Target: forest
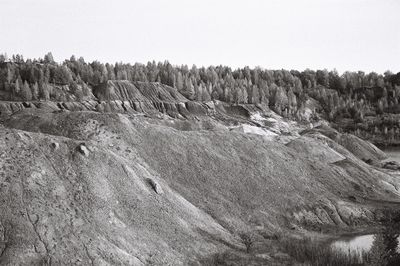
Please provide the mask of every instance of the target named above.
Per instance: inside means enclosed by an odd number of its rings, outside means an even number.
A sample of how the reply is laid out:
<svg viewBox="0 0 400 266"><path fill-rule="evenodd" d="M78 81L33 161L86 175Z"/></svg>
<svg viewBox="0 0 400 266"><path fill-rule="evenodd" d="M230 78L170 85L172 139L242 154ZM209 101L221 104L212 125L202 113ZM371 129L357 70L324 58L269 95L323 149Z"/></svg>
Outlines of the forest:
<svg viewBox="0 0 400 266"><path fill-rule="evenodd" d="M400 72L396 74L387 71L383 74L345 71L341 76L336 70L313 70L307 69L301 72L296 70L269 70L258 67L233 69L227 66L192 67L171 65L168 61L130 64L121 63L109 64L96 61L89 63L81 57L77 59L75 55L61 63L55 62L51 53L47 53L43 59L24 59L22 55L14 55L10 57L4 54L0 55L0 101L82 101L91 95L91 89L109 80L122 80L148 82L157 82L174 87L183 95L191 100L202 101L218 100L234 104L265 104L285 117L296 117L296 112L310 97L317 100L321 105L326 116L330 121L341 118L351 118L357 121L362 121L366 115L373 115L385 113L400 113L398 103L400 96Z"/></svg>

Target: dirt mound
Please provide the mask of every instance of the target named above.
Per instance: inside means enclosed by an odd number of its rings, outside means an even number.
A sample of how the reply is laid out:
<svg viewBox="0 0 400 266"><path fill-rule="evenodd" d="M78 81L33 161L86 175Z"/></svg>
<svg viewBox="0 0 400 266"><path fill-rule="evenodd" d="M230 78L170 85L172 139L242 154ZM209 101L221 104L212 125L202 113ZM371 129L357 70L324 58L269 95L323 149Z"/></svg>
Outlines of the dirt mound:
<svg viewBox="0 0 400 266"><path fill-rule="evenodd" d="M153 102L177 103L184 103L188 101L188 99L178 92L177 89L169 86L164 85L160 83L138 82L133 82L133 83L140 91L146 98Z"/></svg>
<svg viewBox="0 0 400 266"><path fill-rule="evenodd" d="M183 118L190 119L197 115L208 115L210 107L202 103L188 100L174 88L158 83L136 82L132 82L124 80L108 81L94 88L93 91L94 95L91 94L79 102L73 97L67 97L70 101L56 101L52 97L51 101L12 102L0 101L0 118L6 118L15 113L25 109L35 108L44 109L48 111L92 111L121 113L143 113L154 116L160 116L167 115L174 118ZM69 93L68 88L64 88L62 92Z"/></svg>
<svg viewBox="0 0 400 266"><path fill-rule="evenodd" d="M329 164L320 160L321 156L330 160L327 146L314 142L325 151L318 154L312 149L306 150L289 147L256 135L224 130L183 131L142 116L89 112L48 112L33 108L30 112L19 112L5 123L6 128L0 126L0 162L3 166L0 172L0 213L0 223L5 232L0 260L4 264L33 264L37 263L70 264L186 264L228 249L246 250L239 237L245 231L267 236L296 225L301 230L320 225L343 226L372 221L374 206L356 205L347 199L351 197L360 198L390 200L397 197L398 181L355 160L344 160ZM83 154L76 149L83 144L88 152ZM309 135L302 147L313 141ZM59 143L55 150L52 143Z"/></svg>
<svg viewBox="0 0 400 266"><path fill-rule="evenodd" d="M137 82L123 81L120 80L116 81L108 81L98 86L93 90L94 94L100 101L115 102L119 101L123 103L123 109L127 111L125 106L128 106L135 111L147 113L156 113L160 112L175 118L190 118L191 113L186 105L189 101L174 88L159 83ZM205 109L200 103L191 102L193 105L200 109Z"/></svg>
<svg viewBox="0 0 400 266"><path fill-rule="evenodd" d="M370 160L379 160L386 159L387 155L382 151L374 145L371 143L361 139L353 135L349 134L342 134L339 143L359 158L365 161Z"/></svg>
<svg viewBox="0 0 400 266"><path fill-rule="evenodd" d="M302 132L303 135L308 134L318 133L323 134L344 147L348 151L350 152L358 158L364 161L378 161L387 158L386 154L370 142L363 140L353 135L349 134L342 134L335 130L325 125L324 125L308 130Z"/></svg>
<svg viewBox="0 0 400 266"><path fill-rule="evenodd" d="M385 189L383 190L389 189L394 193L400 195L395 177L384 173L369 165L356 154L352 153L339 143L316 131L309 131L301 137L286 145L290 147L317 161L321 162L330 163L337 166L340 166L341 170L339 171L344 171L348 174L342 176L345 178L351 177L345 182L349 182L355 189L361 193L361 198L366 198L373 189L374 185L370 185L378 183ZM332 133L331 130L326 127L324 129ZM342 138L337 138L339 142ZM354 196L349 196L354 199Z"/></svg>
<svg viewBox="0 0 400 266"><path fill-rule="evenodd" d="M40 134L29 133L1 128L2 144L1 162L2 162L0 199L3 203L0 207L1 216L0 223L4 231L4 246L1 251L0 263L6 265L24 264L29 265L48 263L60 265L83 264L96 264L139 265L180 263L199 256L210 254L215 250L226 249L224 242L241 249L241 243L206 213L187 201L166 183L157 172L153 171L139 157L122 156L95 144L86 142L85 147L92 151L86 155L82 154L76 149L81 143L71 139ZM59 147L55 152L51 145L51 141L57 141ZM205 235L218 241L208 241ZM155 192L154 184L158 184Z"/></svg>
<svg viewBox="0 0 400 266"><path fill-rule="evenodd" d="M101 101L111 101L118 100L122 101L129 100L136 102L148 102L149 100L145 97L142 94L133 83L125 80L119 81L112 81L110 80L96 87L93 91L95 96Z"/></svg>
<svg viewBox="0 0 400 266"><path fill-rule="evenodd" d="M328 164L340 161L345 159L346 157L336 151L329 146L326 142L322 141L316 141L316 139L305 136L303 136L294 140L287 144L287 146L295 150L300 153L303 152L307 156L309 156L315 160L322 162L324 162Z"/></svg>

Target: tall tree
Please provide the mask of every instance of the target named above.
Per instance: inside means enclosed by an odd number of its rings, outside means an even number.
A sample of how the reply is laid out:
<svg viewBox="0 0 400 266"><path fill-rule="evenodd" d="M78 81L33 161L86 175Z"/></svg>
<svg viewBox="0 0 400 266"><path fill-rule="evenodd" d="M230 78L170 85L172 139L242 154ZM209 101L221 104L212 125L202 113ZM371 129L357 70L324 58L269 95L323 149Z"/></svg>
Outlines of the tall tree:
<svg viewBox="0 0 400 266"><path fill-rule="evenodd" d="M53 56L51 52L48 52L44 57L44 63L49 64L54 64L55 62Z"/></svg>
<svg viewBox="0 0 400 266"><path fill-rule="evenodd" d="M37 100L39 99L39 87L37 82L36 82L32 85L31 89L32 99Z"/></svg>
<svg viewBox="0 0 400 266"><path fill-rule="evenodd" d="M27 81L25 81L21 89L20 94L22 99L26 101L31 101L32 99L32 95L30 87Z"/></svg>

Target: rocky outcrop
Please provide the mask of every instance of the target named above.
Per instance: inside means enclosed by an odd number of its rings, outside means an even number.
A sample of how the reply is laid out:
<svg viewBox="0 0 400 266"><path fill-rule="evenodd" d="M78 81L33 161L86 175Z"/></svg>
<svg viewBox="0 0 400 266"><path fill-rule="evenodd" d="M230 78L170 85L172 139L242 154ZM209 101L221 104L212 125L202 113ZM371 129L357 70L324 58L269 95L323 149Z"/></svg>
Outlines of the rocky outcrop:
<svg viewBox="0 0 400 266"><path fill-rule="evenodd" d="M50 145L50 146L54 151L58 149L59 147L59 143L55 142L52 142Z"/></svg>
<svg viewBox="0 0 400 266"><path fill-rule="evenodd" d="M82 143L78 145L77 150L78 152L87 157L87 155L88 157L90 153L88 149L85 145L86 144Z"/></svg>
<svg viewBox="0 0 400 266"><path fill-rule="evenodd" d="M152 178L147 178L148 182L156 193L159 194L163 194L163 191L161 186L157 181Z"/></svg>

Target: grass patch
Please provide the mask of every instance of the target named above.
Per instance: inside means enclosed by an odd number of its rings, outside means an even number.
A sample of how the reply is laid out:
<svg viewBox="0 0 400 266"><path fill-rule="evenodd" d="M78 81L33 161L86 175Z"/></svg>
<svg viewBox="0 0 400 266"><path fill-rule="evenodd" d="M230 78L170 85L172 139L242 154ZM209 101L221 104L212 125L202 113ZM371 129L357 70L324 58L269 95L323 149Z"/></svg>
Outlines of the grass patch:
<svg viewBox="0 0 400 266"><path fill-rule="evenodd" d="M340 251L333 249L328 245L325 245L317 242L307 238L305 239L282 239L281 241L282 247L286 253L293 257L297 261L309 265L315 265L344 266L364 265L368 260L369 254L366 252L354 252L344 253Z"/></svg>

